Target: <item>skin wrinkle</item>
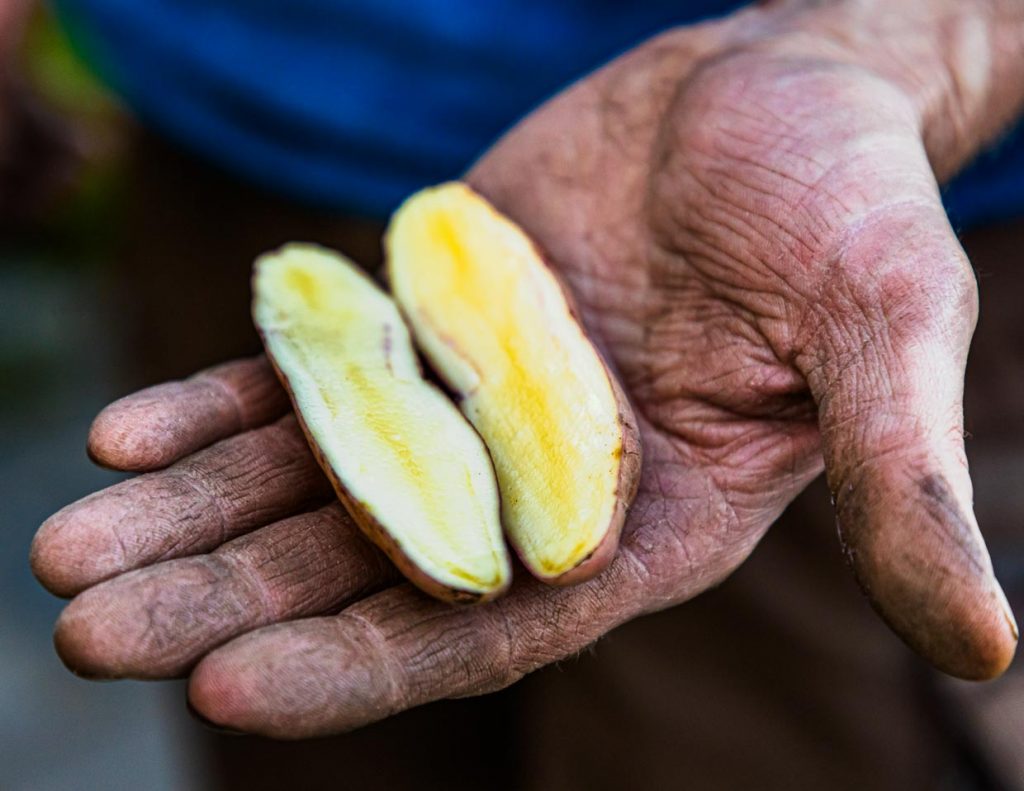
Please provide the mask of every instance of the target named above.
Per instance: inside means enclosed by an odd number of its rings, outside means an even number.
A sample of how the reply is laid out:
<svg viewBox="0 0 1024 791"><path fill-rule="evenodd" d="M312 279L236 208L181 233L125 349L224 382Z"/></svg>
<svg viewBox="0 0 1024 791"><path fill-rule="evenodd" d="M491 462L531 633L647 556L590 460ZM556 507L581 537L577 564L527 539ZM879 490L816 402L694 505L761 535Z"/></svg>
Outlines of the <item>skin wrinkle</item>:
<svg viewBox="0 0 1024 791"><path fill-rule="evenodd" d="M210 488L201 470L194 470L182 469L176 479L187 485L206 507L202 510L212 511L216 516L218 524L216 538L212 538L208 541L209 546L217 546L224 543L231 535L231 521L228 516L227 509L221 501L221 493ZM187 542L186 534L182 533L166 549L167 554L157 557L163 559L182 549L181 542L186 542L184 547L187 551L191 544Z"/></svg>
<svg viewBox="0 0 1024 791"><path fill-rule="evenodd" d="M697 566L689 543L679 531L683 525L692 522L692 518L684 518L679 521L659 519L660 524L650 524L649 512L642 515L638 521L639 525L635 532L624 538L624 545L644 547L640 540L644 534L660 530L653 534L677 537L676 544L682 552L686 566ZM719 488L707 488L704 496L695 496L690 500L695 506L699 503L707 503L708 515L704 522L710 524L719 524L718 531L727 535L740 530L743 523L733 505L719 494ZM666 569L669 584L678 574L680 559L667 554L662 546L655 552L651 544L646 553L651 556L651 565L647 567L652 578L663 574L658 569ZM660 503L680 502L678 493L668 490L665 483L668 478L659 474L656 479ZM707 562L710 552L704 546L700 554L709 569L719 568L722 564ZM716 500L724 507L728 516L722 523L718 518L715 504ZM736 563L746 555L748 549L739 551ZM720 547L727 547L732 542L727 538L720 542ZM728 564L721 572L723 576L734 566ZM686 592L676 589L675 596L684 596ZM639 527L648 524L647 528ZM642 562L643 555L639 555Z"/></svg>
<svg viewBox="0 0 1024 791"><path fill-rule="evenodd" d="M760 323L757 317L760 312L762 318L768 317L758 304L762 295L772 293L767 289L749 287L738 293L733 284L750 274L749 269L732 261L722 261L720 249L712 250L710 246L714 237L713 232L707 229L694 229L686 250L679 251L700 273L701 278L712 288L710 297L725 302L730 302L743 312L749 314L755 327ZM728 232L734 230L721 225ZM753 310L750 305L758 305Z"/></svg>
<svg viewBox="0 0 1024 791"><path fill-rule="evenodd" d="M288 520L234 541L218 549L216 553L230 555L238 564L246 564L268 590L281 589L282 600L277 609L283 616L293 612L310 612L314 603L333 587L346 591L346 599L365 592L366 583L358 587L352 584L360 580L386 580L393 577L392 567L383 563L383 556L361 538L347 516L342 516L339 505L332 505L312 513L315 522L307 526L304 516L295 517L303 523ZM291 532L284 532L287 523L293 524L307 537L305 543L299 543ZM328 606L340 605L335 594Z"/></svg>
<svg viewBox="0 0 1024 791"><path fill-rule="evenodd" d="M187 531L194 522L203 522L208 512L203 506L203 502L187 495L195 493L192 487L180 487L176 477L169 477L158 482L161 486L156 495L150 498L150 502L160 502L164 509L155 515L139 507L138 517L130 516L119 521L116 529L127 531L135 540L136 550L133 554L129 568L133 568L151 559L164 559L183 546L187 548L192 546L191 540L181 532L182 528ZM147 529L141 530L135 527L148 524ZM185 500L188 507L181 507L180 500ZM136 510L134 502L131 510ZM129 496L127 491L125 499Z"/></svg>
<svg viewBox="0 0 1024 791"><path fill-rule="evenodd" d="M193 379L197 382L208 385L228 404L233 415L231 423L234 427L234 431L241 430L249 422L245 419L240 398L237 392L230 389L218 376L212 376L208 373L200 373Z"/></svg>
<svg viewBox="0 0 1024 791"><path fill-rule="evenodd" d="M701 139L698 131L685 115L680 114L679 121L674 126L673 136L682 136L686 139L688 156L692 156L703 151L705 160L711 163L719 160L724 152L723 141L727 139L722 136L723 131L728 135L728 130L719 126L713 135L707 132L708 138L705 144L696 145L697 140ZM730 178L735 175L729 169L709 174L709 181L701 181L699 168L688 168L684 166L678 169L690 177L696 179L708 195L716 195L716 189L712 186L724 175ZM711 97L710 101L712 109L719 103L728 103L728 95L724 98L717 92L721 89L734 93L736 89L726 82L719 80L710 86L701 85L700 90ZM686 236L670 229L666 236L670 240L677 240ZM670 150L679 151L672 138L663 143ZM687 107L686 102L679 101L679 107ZM750 160L760 166L760 161ZM697 87L691 87L691 91L696 91ZM782 228L783 233L788 233L787 229ZM741 98L746 99L740 90ZM730 107L730 112L736 111Z"/></svg>
<svg viewBox="0 0 1024 791"><path fill-rule="evenodd" d="M116 548L116 554L112 564L116 568L124 568L129 565L132 554L128 550L124 540L116 526L112 524L106 524L105 528L112 540L110 544ZM129 510L128 515L130 517L134 508L134 503Z"/></svg>
<svg viewBox="0 0 1024 791"><path fill-rule="evenodd" d="M265 580L259 572L259 568L245 564L238 555L226 554L221 556L221 560L232 568L234 574L242 579L255 594L256 601L260 604L262 616L259 620L266 622L273 622L279 619L283 613L283 608L278 603L274 593L275 587L271 584L272 580Z"/></svg>
<svg viewBox="0 0 1024 791"><path fill-rule="evenodd" d="M719 447L716 453L711 453L711 458L721 467L732 472L743 469L761 472L763 464L765 473L774 474L778 472L779 467L775 451L784 449L786 443L768 437L768 427L751 425L746 429L747 433L739 432ZM801 428L787 421L780 427L779 434L787 427ZM815 425L812 421L808 421L805 427L811 436Z"/></svg>
<svg viewBox="0 0 1024 791"><path fill-rule="evenodd" d="M722 314L724 324L717 322L714 315L699 315L696 305L691 306L684 300L678 310L668 316L683 315L684 310L694 314L692 319L683 318L679 325L668 325L667 318L659 320L656 327L651 331L649 341L655 348L675 342L685 348L692 341L699 343L704 360L718 360L723 351L730 351L728 363L751 372L744 383L734 383L741 389L733 391L732 404L739 399L746 401L752 397L756 400L759 390L749 394L745 387L756 381L766 382L775 380L775 374L760 373L759 363L770 367L776 362L768 356L761 360L756 359L764 345L758 346L759 333L753 325L752 316L742 320L744 308L726 300ZM702 382L699 390L686 385L684 370L677 362L660 364L655 357L640 373L648 376L640 379L636 373L627 377L627 384L636 392L643 394L644 400L677 397L682 392L709 397L724 407L731 404L714 398L716 392L721 395L722 388L716 386L714 380L729 378L728 369L712 375L709 382ZM680 378L682 388L653 387L661 382ZM733 306L740 312L741 320L728 313ZM751 356L758 364L750 366Z"/></svg>
<svg viewBox="0 0 1024 791"><path fill-rule="evenodd" d="M183 590L181 598L189 603L189 607L183 607L176 602L166 600L162 597L153 597L143 608L146 618L146 628L140 641L150 655L160 656L162 662L178 667L177 673L185 669L179 665L188 656L178 635L196 630L197 626L212 629L217 637L231 633L227 626L242 613L248 610L253 603L248 597L237 595L223 596L225 589L220 583L231 577L232 570L224 559L220 558L211 560L194 570L206 574L207 578ZM171 656L179 661L174 663L169 662ZM192 595L188 591L195 591L200 595Z"/></svg>
<svg viewBox="0 0 1024 791"><path fill-rule="evenodd" d="M407 674L391 655L379 626L370 619L349 610L328 619L316 619L305 622L305 630L337 635L342 652L342 667L350 671L354 665L365 675L354 689L347 685L356 679L345 680L344 675L333 673L323 677L314 671L322 664L324 648L329 642L311 640L297 656L283 655L267 668L266 676L269 681L279 674L273 664L286 661L309 668L305 676L310 683L291 687L284 683L276 683L275 696L285 696L280 702L282 712L281 731L275 735L295 738L303 734L290 731L288 715L304 711L316 719L336 719L351 714L344 706L339 710L330 705L339 689L357 691L357 700L372 695L377 719L413 704L406 683ZM348 730L353 725L343 720L342 730Z"/></svg>
<svg viewBox="0 0 1024 791"><path fill-rule="evenodd" d="M179 479L194 489L207 506L218 518L221 532L219 540L213 540L205 533L201 536L203 548L217 546L236 534L230 526L236 523L248 524L261 521L262 509L251 510L244 507L251 491L260 491L284 475L307 468L305 449L297 437L297 429L291 417L268 428L260 438L261 444L273 445L272 436L277 433L300 453L280 455L288 458L280 468L272 465L255 467L255 475L235 458L229 458L226 464L208 465L207 461L181 467ZM247 460L251 451L246 447L246 453L241 455L241 460ZM233 496L236 489L241 496ZM246 446L240 445L236 451Z"/></svg>
<svg viewBox="0 0 1024 791"><path fill-rule="evenodd" d="M849 185L840 183L848 171L857 168L863 169L865 160L870 163L878 160L880 151L885 147L879 145L879 138L901 140L902 136L877 133L861 133L845 146L845 158L836 159L827 164L802 157L812 162L819 171L810 183L803 184L796 198L790 205L791 214L800 217L799 226L810 236L805 245L806 250L816 255L828 239L852 223L849 218L857 216L857 208L846 201L845 193L856 186L856 181ZM746 165L757 166L757 160L751 157L737 157L738 161ZM857 204L872 203L870 196L859 194ZM838 207L838 211L823 211L822 196L826 206ZM757 186L748 181L743 183L745 189L758 190ZM764 196L772 197L776 194L769 190L759 189ZM824 233L820 233L815 226L824 221ZM844 218L840 222L828 221L833 214L839 218ZM833 188L832 181L840 182L839 188ZM816 205L809 209L808 204L813 200Z"/></svg>
<svg viewBox="0 0 1024 791"><path fill-rule="evenodd" d="M526 670L520 670L517 666L517 653L514 629L508 611L498 603L494 614L498 621L503 639L502 659L500 665L503 670L498 679L508 680L506 687L526 674Z"/></svg>
<svg viewBox="0 0 1024 791"><path fill-rule="evenodd" d="M738 161L750 164L756 164L760 167L767 167L760 162L758 158L752 157L746 158L739 156ZM699 179L699 169L694 169L690 168L688 172L689 177L691 177ZM707 182L703 184L703 189L710 194L714 193ZM789 231L783 225L780 229L783 233L793 235L793 232ZM813 251L808 245L804 253L809 253ZM803 200L803 196L810 194L805 190L801 196L801 200ZM799 238L799 235L794 235L794 238ZM791 283L787 285L793 286L793 284ZM778 192L776 191L767 191L770 192ZM785 194L783 190L781 194ZM816 196L816 200L820 200ZM727 170L722 172L728 172ZM685 238L684 234L683 238Z"/></svg>
<svg viewBox="0 0 1024 791"><path fill-rule="evenodd" d="M811 222L801 223L802 228L809 238L805 240L795 235L781 224L775 221L769 209L765 207L751 212L751 216L769 222L773 222L776 230L804 250L805 254L812 253L821 243L821 238ZM778 193L770 189L762 187L749 179L739 179L737 174L732 174L736 183L741 189L734 191L759 195L762 202L777 199ZM765 259L760 262L769 272L778 278L783 270ZM802 211L801 204L805 202L806 198L800 198L791 205L795 214ZM749 165L757 164L753 158L741 157L736 160ZM722 178L725 172L721 169L709 175L715 178ZM730 182L723 178L720 189L724 190L732 186ZM747 228L756 234L760 233L751 222L746 222ZM791 247L788 252L794 257L798 257ZM708 191L708 184L703 183L699 185ZM835 196L830 196L835 202L839 203ZM763 240L770 236L762 235Z"/></svg>
<svg viewBox="0 0 1024 791"><path fill-rule="evenodd" d="M385 709L390 712L398 711L407 707L407 702L410 698L409 677L403 666L388 648L388 639L381 627L374 623L371 617L362 615L354 608L350 608L334 617L342 621L348 620L359 625L368 636L375 649L375 654L387 669L385 676L389 684L389 692L385 700ZM412 589L407 585L403 585L403 593L408 594ZM371 604L375 600L372 598L364 602Z"/></svg>

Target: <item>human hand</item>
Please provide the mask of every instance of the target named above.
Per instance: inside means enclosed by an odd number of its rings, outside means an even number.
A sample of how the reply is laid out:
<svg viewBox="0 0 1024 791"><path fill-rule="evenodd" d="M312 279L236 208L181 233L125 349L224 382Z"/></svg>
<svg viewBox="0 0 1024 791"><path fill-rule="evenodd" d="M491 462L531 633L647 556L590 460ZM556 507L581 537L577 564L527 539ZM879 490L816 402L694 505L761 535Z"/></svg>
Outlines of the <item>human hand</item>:
<svg viewBox="0 0 1024 791"><path fill-rule="evenodd" d="M946 177L1020 105L1024 81L1007 79L1012 68L1024 70L1024 20L1011 4L986 3L992 18L957 11L971 4L908 3L886 16L872 2L814 4L791 2L746 11L721 22L673 31L646 44L568 90L519 125L475 166L466 179L536 238L572 288L590 333L615 366L640 420L646 465L616 559L600 577L572 588L549 588L520 574L509 595L484 607L458 609L428 599L404 583L339 510L305 445L265 362L248 360L125 398L100 414L90 436L90 453L108 467L151 472L71 505L44 523L33 547L33 568L50 590L75 597L58 622L55 643L68 666L92 676L157 678L190 673L190 705L215 723L276 736L299 737L345 730L431 700L497 690L540 666L573 653L630 618L684 601L722 580L746 558L778 513L826 466L846 555L872 603L905 640L946 672L977 679L996 675L1010 663L1018 636L973 517L960 418L963 372L977 310L975 279L939 203L934 172ZM992 54L984 70L976 68L977 47Z"/></svg>

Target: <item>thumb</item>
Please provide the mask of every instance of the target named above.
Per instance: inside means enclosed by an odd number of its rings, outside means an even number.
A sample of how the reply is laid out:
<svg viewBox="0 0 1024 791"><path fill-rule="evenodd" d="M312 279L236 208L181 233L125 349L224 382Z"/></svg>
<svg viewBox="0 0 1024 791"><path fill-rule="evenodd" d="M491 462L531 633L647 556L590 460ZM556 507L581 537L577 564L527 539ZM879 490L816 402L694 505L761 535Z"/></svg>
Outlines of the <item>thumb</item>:
<svg viewBox="0 0 1024 791"><path fill-rule="evenodd" d="M909 205L850 237L830 282L822 289L803 367L818 407L828 482L833 495L842 547L864 592L879 613L904 641L948 674L971 679L993 678L1004 671L1012 660L1018 636L1013 616L997 580L973 512L971 484L964 450L962 407L964 368L977 313L977 287L965 255L937 201L934 206Z"/></svg>

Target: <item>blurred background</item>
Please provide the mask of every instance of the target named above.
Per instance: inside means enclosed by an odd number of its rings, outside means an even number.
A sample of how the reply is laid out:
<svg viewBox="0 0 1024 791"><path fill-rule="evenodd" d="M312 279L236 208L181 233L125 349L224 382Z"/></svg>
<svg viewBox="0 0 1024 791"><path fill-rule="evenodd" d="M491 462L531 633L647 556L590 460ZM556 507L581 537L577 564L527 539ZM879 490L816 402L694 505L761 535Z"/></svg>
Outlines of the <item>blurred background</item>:
<svg viewBox="0 0 1024 791"><path fill-rule="evenodd" d="M63 603L44 593L28 571L27 550L35 527L58 507L117 480L119 476L93 467L84 456L84 439L96 408L123 392L126 383L118 372L117 326L103 297L120 213L123 155L120 143L125 118L75 57L51 17L40 9L26 31L18 90L32 91L31 105L17 108L0 100L0 140L11 145L0 158L5 189L0 204L0 430L4 452L0 464L0 768L0 787L7 789L177 789L202 787L191 721L182 709L180 685L88 684L67 673L53 651L49 634ZM11 136L21 134L29 151L21 147L14 163Z"/></svg>
<svg viewBox="0 0 1024 791"><path fill-rule="evenodd" d="M58 508L120 478L89 464L83 449L91 418L105 403L130 391L259 348L248 322L248 267L256 253L292 238L317 239L371 265L379 258L379 210L409 186L397 181L360 209L340 213L324 198L304 203L236 169L221 169L164 130L123 109L47 7L33 6L23 27L13 22L18 1L0 0L0 44L17 30L0 93L0 587L0 786L8 791L81 789L472 788L776 787L994 789L1024 788L1024 676L1020 658L1000 682L982 686L953 682L927 670L877 621L843 568L824 487L816 485L794 505L748 564L726 584L681 610L658 615L620 629L588 654L486 699L437 704L345 737L293 745L215 734L186 713L182 683L91 683L68 674L53 652L49 635L62 603L41 590L27 567L28 547L36 527ZM973 230L964 240L981 277L983 311L968 383L967 404L979 515L1015 609L1024 613L1024 326L1018 305L1024 286L1021 219L1002 216ZM516 100L526 109L572 73L568 61ZM667 21L653 17L624 34L638 40ZM475 119L485 140L499 132L505 120ZM437 172L415 173L424 182L460 172L442 160ZM595 63L616 50L610 43L587 56ZM736 752L722 750L721 733L733 736ZM781 576L793 583L789 595L773 584Z"/></svg>

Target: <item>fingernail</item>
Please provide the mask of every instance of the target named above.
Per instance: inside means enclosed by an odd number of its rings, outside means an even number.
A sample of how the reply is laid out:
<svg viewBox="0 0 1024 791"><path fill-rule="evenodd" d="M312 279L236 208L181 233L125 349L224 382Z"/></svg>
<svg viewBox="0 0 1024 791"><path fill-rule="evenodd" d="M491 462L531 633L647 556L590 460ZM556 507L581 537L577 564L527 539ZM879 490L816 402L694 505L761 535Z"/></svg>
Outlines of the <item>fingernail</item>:
<svg viewBox="0 0 1024 791"><path fill-rule="evenodd" d="M198 711L192 704L190 700L186 700L186 706L190 715L208 730L221 735L232 736L242 736L246 735L243 731L231 728L214 722Z"/></svg>

